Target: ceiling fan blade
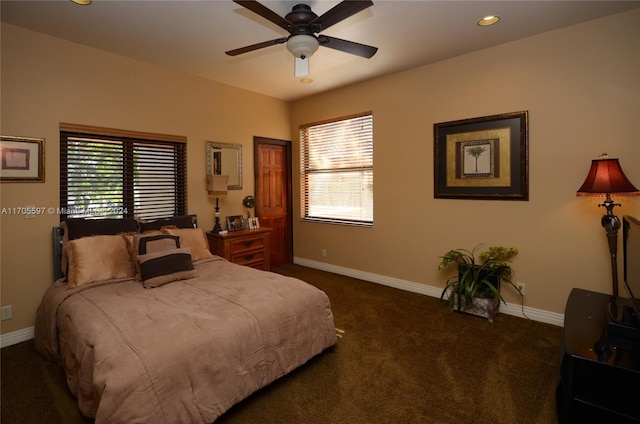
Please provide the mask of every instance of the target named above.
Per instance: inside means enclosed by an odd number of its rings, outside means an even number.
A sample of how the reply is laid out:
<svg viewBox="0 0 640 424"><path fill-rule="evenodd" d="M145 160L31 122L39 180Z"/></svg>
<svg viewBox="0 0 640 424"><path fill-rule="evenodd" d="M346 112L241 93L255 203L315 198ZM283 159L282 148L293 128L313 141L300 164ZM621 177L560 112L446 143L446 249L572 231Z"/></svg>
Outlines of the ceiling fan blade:
<svg viewBox="0 0 640 424"><path fill-rule="evenodd" d="M236 3L246 8L264 18L270 21L291 33L293 31L298 28L293 24L288 21L283 17L274 12L270 9L258 2L254 0L232 0Z"/></svg>
<svg viewBox="0 0 640 424"><path fill-rule="evenodd" d="M241 54L246 53L263 48L278 44L282 44L286 42L288 38L284 37L286 38L281 38L263 42L251 45L236 49L225 52L228 56L236 56Z"/></svg>
<svg viewBox="0 0 640 424"><path fill-rule="evenodd" d="M352 54L366 58L371 58L377 52L378 48L350 41L324 35L320 35L318 38L320 45L326 47Z"/></svg>
<svg viewBox="0 0 640 424"><path fill-rule="evenodd" d="M314 27L319 26L319 28L316 33L321 31L365 9L373 5L373 2L369 0L361 1L344 0L322 15L312 21L309 25Z"/></svg>

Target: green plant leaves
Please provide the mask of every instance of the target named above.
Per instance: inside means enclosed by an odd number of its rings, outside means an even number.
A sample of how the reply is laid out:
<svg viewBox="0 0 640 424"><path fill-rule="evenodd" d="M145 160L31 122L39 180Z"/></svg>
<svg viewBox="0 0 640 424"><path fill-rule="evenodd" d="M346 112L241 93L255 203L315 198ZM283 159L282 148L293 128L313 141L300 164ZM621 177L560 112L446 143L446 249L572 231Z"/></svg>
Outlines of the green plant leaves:
<svg viewBox="0 0 640 424"><path fill-rule="evenodd" d="M242 202L243 206L244 206L250 209L254 208L256 203L254 196L249 195L245 197Z"/></svg>
<svg viewBox="0 0 640 424"><path fill-rule="evenodd" d="M518 249L513 247L493 246L482 252L478 255L479 260L476 259L476 251L482 244L475 246L471 251L464 249L454 249L449 251L442 257L438 267L439 270L450 268L458 271L458 275L448 279L441 295L441 300L449 292L448 298L450 306L458 299L458 304L464 298L464 310L471 305L472 299L477 296L487 298L499 298L506 306L506 302L499 291L500 280L509 284L520 294L522 301L524 296L511 279L513 271L508 261L518 254Z"/></svg>

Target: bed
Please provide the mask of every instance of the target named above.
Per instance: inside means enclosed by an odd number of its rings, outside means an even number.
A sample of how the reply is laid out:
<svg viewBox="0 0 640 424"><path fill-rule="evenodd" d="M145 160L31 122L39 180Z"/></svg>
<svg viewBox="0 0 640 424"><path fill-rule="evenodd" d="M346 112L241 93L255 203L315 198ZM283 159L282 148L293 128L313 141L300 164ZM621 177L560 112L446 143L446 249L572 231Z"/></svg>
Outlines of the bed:
<svg viewBox="0 0 640 424"><path fill-rule="evenodd" d="M70 390L77 398L81 413L99 423L211 423L236 403L311 359L336 343L336 334L329 300L324 292L300 280L231 263L208 252L204 231L190 226L178 227L168 222L156 229L124 231L116 223L115 228L78 231L75 225L54 229L54 245L62 247L57 259L64 275L48 288L37 311L35 334L36 349L45 359L62 363ZM58 240L63 231L68 236L62 243Z"/></svg>

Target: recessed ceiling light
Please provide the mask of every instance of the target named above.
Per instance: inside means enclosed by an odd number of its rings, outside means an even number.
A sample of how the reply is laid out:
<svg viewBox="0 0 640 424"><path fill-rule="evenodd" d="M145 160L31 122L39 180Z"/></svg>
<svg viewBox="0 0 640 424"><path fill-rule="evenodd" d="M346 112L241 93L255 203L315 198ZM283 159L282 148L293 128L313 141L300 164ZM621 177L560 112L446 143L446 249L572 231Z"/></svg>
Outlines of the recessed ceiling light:
<svg viewBox="0 0 640 424"><path fill-rule="evenodd" d="M497 23L500 19L499 17L494 15L489 15L491 16L486 16L481 19L478 21L478 25L483 26L489 26L494 24Z"/></svg>
<svg viewBox="0 0 640 424"><path fill-rule="evenodd" d="M73 3L81 5L87 5L91 4L92 0L71 0Z"/></svg>
<svg viewBox="0 0 640 424"><path fill-rule="evenodd" d="M306 77L308 78L303 78L299 81L304 84L309 84L313 82L313 80L314 79Z"/></svg>

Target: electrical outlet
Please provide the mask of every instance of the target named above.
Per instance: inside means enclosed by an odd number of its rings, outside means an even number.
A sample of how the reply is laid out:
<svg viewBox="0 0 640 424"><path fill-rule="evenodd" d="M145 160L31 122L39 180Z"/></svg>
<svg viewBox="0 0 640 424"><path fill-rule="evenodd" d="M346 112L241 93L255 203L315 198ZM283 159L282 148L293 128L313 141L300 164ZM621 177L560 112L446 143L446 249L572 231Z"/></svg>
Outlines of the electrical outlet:
<svg viewBox="0 0 640 424"><path fill-rule="evenodd" d="M1 309L1 320L7 320L12 318L12 306L10 305L6 305L8 306L3 306Z"/></svg>
<svg viewBox="0 0 640 424"><path fill-rule="evenodd" d="M327 251L324 247L321 251L322 258L323 257L327 257Z"/></svg>
<svg viewBox="0 0 640 424"><path fill-rule="evenodd" d="M515 282L516 288L517 286L523 296L524 294L525 296L526 292L525 283L519 282Z"/></svg>

